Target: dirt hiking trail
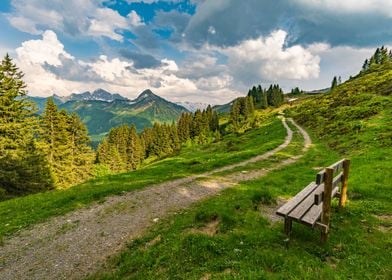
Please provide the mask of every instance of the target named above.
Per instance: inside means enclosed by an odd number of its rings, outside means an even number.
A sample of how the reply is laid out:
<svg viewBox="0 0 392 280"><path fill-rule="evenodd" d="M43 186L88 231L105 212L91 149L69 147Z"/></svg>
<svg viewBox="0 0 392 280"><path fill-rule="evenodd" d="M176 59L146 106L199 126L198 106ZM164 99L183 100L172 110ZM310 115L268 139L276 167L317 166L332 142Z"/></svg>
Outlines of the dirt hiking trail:
<svg viewBox="0 0 392 280"><path fill-rule="evenodd" d="M188 207L193 203L214 195L225 189L236 186L239 182L253 179L263 176L272 171L293 163L301 157L311 146L311 140L308 134L291 119L287 119L298 129L304 139L304 143L301 155L282 160L270 168L245 172L235 172L224 177L208 177L215 173L229 170L267 159L288 146L292 142L293 132L287 124L283 117L282 122L287 131L287 135L283 144L268 152L245 161L220 168L198 175L150 186L144 189L132 191L121 196L115 196L107 197L103 203L95 203L85 208L74 211L62 216L54 217L43 223L35 225L28 229L22 231L17 235L4 240L4 245L0 247L0 280L13 279L80 279L94 272L101 267L110 256L117 253L131 240L141 236L152 225L161 219Z"/></svg>

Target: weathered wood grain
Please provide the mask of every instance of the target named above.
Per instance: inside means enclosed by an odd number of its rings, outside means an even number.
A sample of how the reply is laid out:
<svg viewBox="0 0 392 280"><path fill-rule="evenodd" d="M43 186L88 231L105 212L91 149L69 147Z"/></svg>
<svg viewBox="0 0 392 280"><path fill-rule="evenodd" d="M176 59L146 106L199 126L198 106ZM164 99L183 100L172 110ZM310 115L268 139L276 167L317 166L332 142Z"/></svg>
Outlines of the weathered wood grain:
<svg viewBox="0 0 392 280"><path fill-rule="evenodd" d="M279 208L276 212L276 214L277 214L284 217L286 216L299 204L311 194L317 186L314 182L313 182L308 185L300 192L292 198L285 204Z"/></svg>

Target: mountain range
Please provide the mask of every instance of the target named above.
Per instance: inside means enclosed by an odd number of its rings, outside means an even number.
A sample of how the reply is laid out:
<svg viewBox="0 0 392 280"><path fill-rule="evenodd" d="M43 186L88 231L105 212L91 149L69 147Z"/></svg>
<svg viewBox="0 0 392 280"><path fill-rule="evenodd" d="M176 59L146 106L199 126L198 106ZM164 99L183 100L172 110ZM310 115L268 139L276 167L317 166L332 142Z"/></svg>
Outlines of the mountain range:
<svg viewBox="0 0 392 280"><path fill-rule="evenodd" d="M136 99L131 100L118 94L113 94L102 89L98 89L92 92L74 93L66 97L55 95L52 96L59 109L64 109L69 112L76 112L87 127L90 135L93 141L99 141L113 127L123 124L134 124L139 132L146 127L151 127L155 122L162 123L170 123L177 120L182 112L189 112L189 110L182 106L169 101L155 94L150 89L144 90ZM43 113L47 98L41 97L28 97L37 104L39 114Z"/></svg>

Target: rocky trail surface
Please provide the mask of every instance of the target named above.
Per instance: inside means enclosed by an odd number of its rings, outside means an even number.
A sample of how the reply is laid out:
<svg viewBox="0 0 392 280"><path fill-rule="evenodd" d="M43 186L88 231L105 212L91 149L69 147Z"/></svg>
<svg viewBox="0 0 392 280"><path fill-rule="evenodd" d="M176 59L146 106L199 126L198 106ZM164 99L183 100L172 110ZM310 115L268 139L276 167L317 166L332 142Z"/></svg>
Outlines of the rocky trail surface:
<svg viewBox="0 0 392 280"><path fill-rule="evenodd" d="M263 176L272 171L293 163L301 157L311 145L311 140L308 134L292 120L288 120L297 128L304 138L303 150L301 155L281 160L270 168L266 168L244 172L233 172L223 178L213 174L252 164L267 159L285 148L292 142L293 133L283 117L282 121L287 131L287 135L283 144L268 152L245 161L220 168L206 173L147 187L143 189L129 192L121 196L110 196L102 203L97 203L62 216L52 218L45 222L24 230L17 235L4 240L4 244L0 248L0 279L80 279L96 271L109 257L118 252L131 240L141 236L148 228L161 219L188 207L193 203L217 194L225 189L236 186L239 182L256 178Z"/></svg>

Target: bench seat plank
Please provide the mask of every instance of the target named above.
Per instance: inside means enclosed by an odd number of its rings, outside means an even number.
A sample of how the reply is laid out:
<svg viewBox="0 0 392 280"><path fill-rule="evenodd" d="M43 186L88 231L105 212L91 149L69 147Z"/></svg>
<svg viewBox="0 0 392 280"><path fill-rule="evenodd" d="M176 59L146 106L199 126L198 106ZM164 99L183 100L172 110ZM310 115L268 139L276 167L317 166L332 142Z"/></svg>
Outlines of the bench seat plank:
<svg viewBox="0 0 392 280"><path fill-rule="evenodd" d="M323 190L324 186L325 185L318 185L308 197L307 197L291 211L287 216L295 220L299 221L304 215L314 204L314 195L315 191L317 193Z"/></svg>
<svg viewBox="0 0 392 280"><path fill-rule="evenodd" d="M312 182L300 192L292 198L286 203L277 210L276 214L285 217L300 203L310 195L314 190L318 186L313 182ZM314 197L312 194L312 199L314 199Z"/></svg>
<svg viewBox="0 0 392 280"><path fill-rule="evenodd" d="M311 226L314 227L316 223L319 219L321 216L323 204L322 202L319 204L314 204L306 213L300 220L300 222ZM335 187L332 192L332 198L336 196L338 192L338 187Z"/></svg>
<svg viewBox="0 0 392 280"><path fill-rule="evenodd" d="M316 204L312 206L306 214L302 217L301 222L305 224L309 225L313 227L319 219L321 217L322 209L323 204L322 203L318 205L316 205Z"/></svg>

